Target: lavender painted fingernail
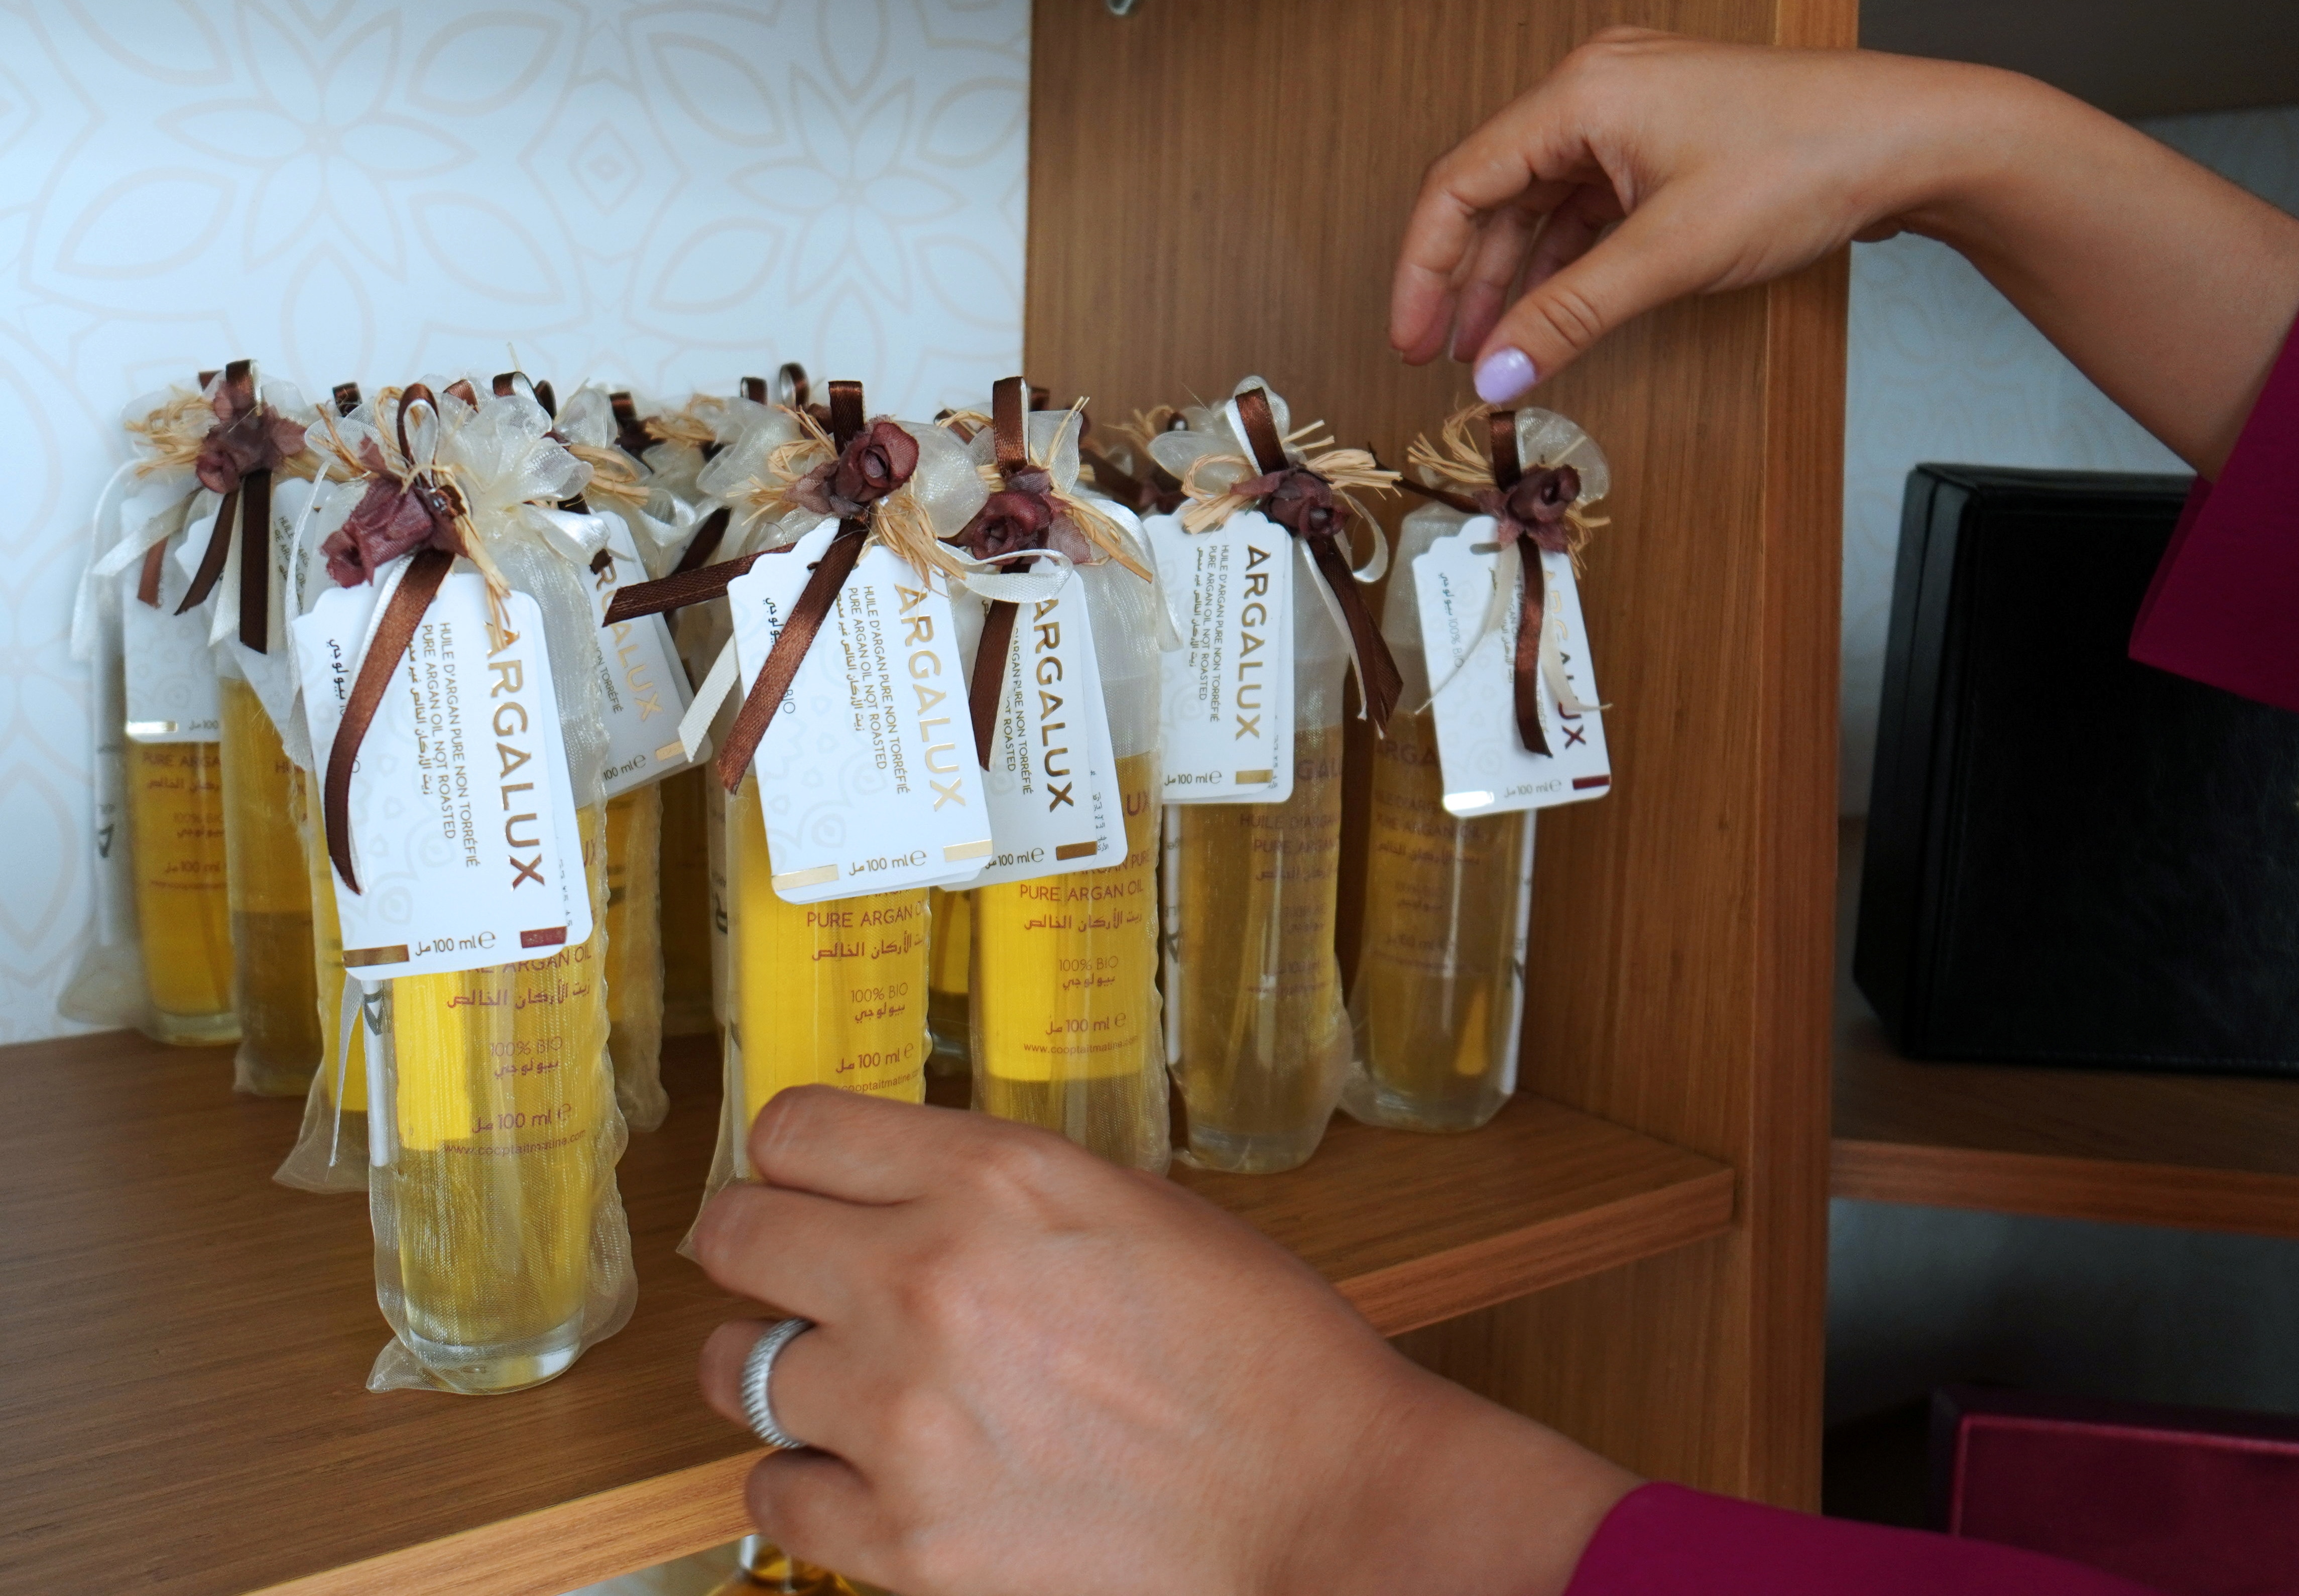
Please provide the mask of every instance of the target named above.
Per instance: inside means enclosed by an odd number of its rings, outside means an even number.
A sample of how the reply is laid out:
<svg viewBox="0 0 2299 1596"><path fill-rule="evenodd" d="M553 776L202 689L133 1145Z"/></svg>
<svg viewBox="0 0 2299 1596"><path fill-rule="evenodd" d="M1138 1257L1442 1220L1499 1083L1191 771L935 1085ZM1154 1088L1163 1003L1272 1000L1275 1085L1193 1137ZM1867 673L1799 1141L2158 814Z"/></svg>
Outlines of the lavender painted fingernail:
<svg viewBox="0 0 2299 1596"><path fill-rule="evenodd" d="M1511 399L1532 387L1538 379L1532 361L1520 349L1505 346L1491 353L1478 363L1474 376L1474 387L1480 398L1489 403L1499 403Z"/></svg>

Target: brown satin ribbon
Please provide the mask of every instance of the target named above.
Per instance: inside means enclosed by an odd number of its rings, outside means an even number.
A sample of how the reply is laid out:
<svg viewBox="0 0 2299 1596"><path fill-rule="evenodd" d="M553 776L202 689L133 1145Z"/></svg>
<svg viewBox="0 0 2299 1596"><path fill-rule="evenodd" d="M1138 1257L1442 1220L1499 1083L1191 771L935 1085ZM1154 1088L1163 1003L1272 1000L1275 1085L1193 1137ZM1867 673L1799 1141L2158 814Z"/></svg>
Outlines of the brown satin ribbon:
<svg viewBox="0 0 2299 1596"><path fill-rule="evenodd" d="M701 565L646 582L630 585L618 589L604 615L604 624L613 625L647 614L666 613L724 596L733 580L746 573L766 553L781 551L760 551L713 564Z"/></svg>
<svg viewBox="0 0 2299 1596"><path fill-rule="evenodd" d="M453 564L454 556L438 549L418 550L391 599L361 662L329 752L323 789L323 817L328 853L342 880L355 894L361 892L351 854L348 811L349 789L358 753L374 717L423 616Z"/></svg>
<svg viewBox="0 0 2299 1596"><path fill-rule="evenodd" d="M477 405L478 397L475 389L468 379L460 378L449 384L444 391L450 395L453 396L475 409Z"/></svg>
<svg viewBox="0 0 2299 1596"><path fill-rule="evenodd" d="M205 600L213 590L224 569L235 528L240 544L238 634L242 644L257 653L268 653L269 607L271 567L270 541L271 470L261 468L242 473L239 486L224 495L209 541L193 580L175 613L181 616ZM244 359L228 363L222 379L239 403L252 409L261 403L254 387L253 363Z"/></svg>
<svg viewBox="0 0 2299 1596"><path fill-rule="evenodd" d="M1546 756L1551 752L1541 722L1540 709L1540 644L1544 620L1545 588L1539 546L1530 537L1515 532L1520 549L1522 577L1520 610L1513 667L1514 708L1521 741L1528 752ZM1504 502L1523 476L1514 411L1495 411L1488 415L1488 438L1497 493Z"/></svg>
<svg viewBox="0 0 2299 1596"><path fill-rule="evenodd" d="M161 586L168 545L164 538L147 548L139 576L137 599L148 607L157 609L160 605Z"/></svg>
<svg viewBox="0 0 2299 1596"><path fill-rule="evenodd" d="M670 575L682 575L707 565L722 543L731 522L731 508L722 505L706 517L681 553Z"/></svg>
<svg viewBox="0 0 2299 1596"><path fill-rule="evenodd" d="M766 379L756 377L744 377L740 379L740 390L743 397L751 403L764 405L768 403L768 390Z"/></svg>
<svg viewBox="0 0 2299 1596"><path fill-rule="evenodd" d="M815 567L735 719L716 763L721 781L730 794L738 790L774 714L777 712L806 654L863 551L869 528L867 518L845 519ZM834 449L839 456L866 428L862 386L857 381L837 380L829 385L830 428Z"/></svg>
<svg viewBox="0 0 2299 1596"><path fill-rule="evenodd" d="M615 390L610 395L611 410L618 429L618 445L635 459L643 459L644 452L655 440L648 431L643 420L637 416L633 395L628 390Z"/></svg>
<svg viewBox="0 0 2299 1596"><path fill-rule="evenodd" d="M1333 529L1322 533L1306 533L1297 528L1288 529L1306 542L1319 573L1339 604L1353 642L1366 713L1378 734L1385 735L1386 725L1402 692L1402 677L1362 594L1348 560L1337 544L1341 519L1337 510ZM1265 389L1250 388L1233 400L1258 470L1264 475L1294 470L1286 455Z"/></svg>
<svg viewBox="0 0 2299 1596"><path fill-rule="evenodd" d="M995 600L987 608L969 686L969 706L981 769L989 769L993 730L1018 608L1013 601ZM1006 378L994 384L992 396L992 435L996 462L1003 478L1029 467L1021 378ZM1008 561L1008 569L1025 572L1036 562L1033 557ZM1032 388L1033 408L1045 408L1039 401L1045 389ZM1043 534L1035 540L1042 547Z"/></svg>
<svg viewBox="0 0 2299 1596"><path fill-rule="evenodd" d="M779 369L776 380L779 390L784 396L782 402L793 410L806 411L810 396L810 383L804 367L798 362L788 362Z"/></svg>
<svg viewBox="0 0 2299 1596"><path fill-rule="evenodd" d="M1540 630L1545 585L1540 578L1540 546L1524 547L1532 539L1517 535L1517 553L1525 578L1517 607L1517 657L1512 668L1517 710L1517 735L1529 754L1548 754L1550 736L1540 728ZM1498 410L1485 417L1485 445L1492 453L1492 489L1505 500L1524 473L1524 462L1517 459L1517 411Z"/></svg>
<svg viewBox="0 0 2299 1596"><path fill-rule="evenodd" d="M332 391L332 397L339 416L348 418L363 400L359 384L354 381L336 385Z"/></svg>

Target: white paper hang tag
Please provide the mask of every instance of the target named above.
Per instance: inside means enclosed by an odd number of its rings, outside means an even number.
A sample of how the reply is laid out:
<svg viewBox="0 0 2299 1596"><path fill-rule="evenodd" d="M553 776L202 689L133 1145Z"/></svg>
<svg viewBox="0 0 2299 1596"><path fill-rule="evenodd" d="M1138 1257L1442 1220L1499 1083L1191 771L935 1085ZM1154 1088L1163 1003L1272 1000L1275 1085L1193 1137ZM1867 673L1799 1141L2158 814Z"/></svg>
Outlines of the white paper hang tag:
<svg viewBox="0 0 2299 1596"><path fill-rule="evenodd" d="M516 590L503 600L510 636L492 653L486 581L465 568L446 577L400 661L360 749L349 793L351 849L361 891L334 880L346 967L366 979L460 970L548 958L590 937L592 914L552 674L539 605ZM324 772L360 659L409 560L388 566L374 584L329 590L294 626L316 767Z"/></svg>
<svg viewBox="0 0 2299 1596"><path fill-rule="evenodd" d="M1539 702L1549 755L1531 753L1523 747L1515 719L1514 678L1517 603L1509 602L1506 626L1485 632L1483 621L1495 599L1495 571L1501 562L1493 540L1495 520L1481 515L1437 542L1413 561L1421 629L1430 678L1440 685L1432 699L1446 810L1460 817L1545 808L1602 796L1611 785L1609 760L1571 557L1548 552L1523 567L1524 579L1544 581L1542 672Z"/></svg>
<svg viewBox="0 0 2299 1596"><path fill-rule="evenodd" d="M988 767L983 773L996 852L974 885L989 885L1097 869L1119 862L1125 847L1116 761L1082 577L1071 568L1054 594L1017 609Z"/></svg>
<svg viewBox="0 0 2299 1596"><path fill-rule="evenodd" d="M1161 654L1161 722L1165 802L1278 802L1290 798L1293 782L1293 604L1296 599L1291 535L1256 511L1248 511L1204 533L1188 533L1176 517L1150 517L1143 524L1172 604L1182 646Z"/></svg>
<svg viewBox="0 0 2299 1596"><path fill-rule="evenodd" d="M651 614L608 624L604 613L623 584L646 580L646 573L627 523L618 516L603 516L604 547L591 561L588 587L599 625L600 687L609 744L603 790L610 799L687 768L699 754L680 736L680 723L692 701L686 676L664 616Z"/></svg>
<svg viewBox="0 0 2299 1596"><path fill-rule="evenodd" d="M753 756L776 894L788 903L806 903L925 886L971 883L993 855L993 846L950 603L940 574L924 578L899 556L876 544L863 552L808 651ZM826 520L788 549L764 557L730 585L727 594L746 694L838 526Z"/></svg>
<svg viewBox="0 0 2299 1596"><path fill-rule="evenodd" d="M220 710L214 661L207 642L212 597L179 617L175 612L192 580L176 554L196 539L203 549L214 519L215 500L208 498L205 515L193 522L159 564L155 605L137 597L144 573L143 561L134 562L119 573L127 736L144 743L215 742L221 737Z"/></svg>

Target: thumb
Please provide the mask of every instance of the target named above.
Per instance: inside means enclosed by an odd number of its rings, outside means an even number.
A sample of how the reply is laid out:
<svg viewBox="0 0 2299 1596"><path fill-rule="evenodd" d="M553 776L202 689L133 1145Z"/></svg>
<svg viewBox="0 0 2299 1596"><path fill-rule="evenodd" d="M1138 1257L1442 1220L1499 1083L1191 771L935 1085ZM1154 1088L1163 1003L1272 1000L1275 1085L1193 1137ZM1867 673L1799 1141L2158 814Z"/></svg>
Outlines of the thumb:
<svg viewBox="0 0 2299 1596"><path fill-rule="evenodd" d="M1637 315L1704 287L1716 276L1695 230L1672 223L1658 206L1641 207L1581 255L1524 292L1486 337L1477 355L1473 382L1480 399L1489 403L1505 403L1570 365L1606 334Z"/></svg>

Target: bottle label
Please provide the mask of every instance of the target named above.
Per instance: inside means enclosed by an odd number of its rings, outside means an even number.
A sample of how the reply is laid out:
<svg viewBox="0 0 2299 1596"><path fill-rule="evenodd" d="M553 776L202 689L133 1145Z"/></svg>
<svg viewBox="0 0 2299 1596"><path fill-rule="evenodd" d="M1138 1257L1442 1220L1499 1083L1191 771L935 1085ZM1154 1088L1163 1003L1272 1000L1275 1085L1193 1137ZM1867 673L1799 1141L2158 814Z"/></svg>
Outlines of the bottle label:
<svg viewBox="0 0 2299 1596"><path fill-rule="evenodd" d="M1280 802L1291 795L1293 767L1293 577L1292 536L1255 510L1232 515L1224 525L1202 533L1188 533L1176 517L1153 516L1142 522L1182 644L1162 655L1163 800L1166 802Z"/></svg>
<svg viewBox="0 0 2299 1596"><path fill-rule="evenodd" d="M1524 747L1515 717L1514 673L1521 603L1513 594L1503 626L1482 631L1493 599L1498 558L1493 518L1479 516L1435 543L1413 561L1421 630L1431 681L1439 686L1432 701L1444 785L1443 808L1457 817L1536 810L1602 796L1611 785L1609 760L1577 587L1568 554L1544 553L1523 564L1519 579L1544 583L1539 712L1550 754L1531 753Z"/></svg>
<svg viewBox="0 0 2299 1596"><path fill-rule="evenodd" d="M206 546L219 503L213 495L198 495L207 513L191 520L187 530L159 545L166 551L149 572L157 581L148 583L146 561L133 561L120 576L127 736L145 743L216 742L221 737L221 710L214 663L208 645L213 596L181 617L175 613L196 570L197 558ZM148 590L157 603L145 603L141 594ZM182 556L187 549L193 557L188 569Z"/></svg>
<svg viewBox="0 0 2299 1596"><path fill-rule="evenodd" d="M619 515L597 516L606 529L606 545L589 573L588 591L601 627L599 682L609 744L603 791L610 799L672 775L707 756L707 738L688 759L676 729L693 695L665 617L653 613L608 625L604 612L623 584L645 580L646 572L627 521Z"/></svg>
<svg viewBox="0 0 2299 1596"><path fill-rule="evenodd" d="M753 757L776 894L786 902L803 903L972 881L993 856L994 847L969 714L966 677L946 586L938 572L924 577L884 546L872 545L861 554L808 651ZM789 548L763 557L727 589L742 677L746 694L838 527L827 520Z"/></svg>
<svg viewBox="0 0 2299 1596"><path fill-rule="evenodd" d="M1019 605L1008 652L1001 705L984 778L996 851L992 864L973 882L977 887L1102 868L1120 862L1126 847L1118 800L1115 753L1094 646L1083 579L1072 569L1051 598Z"/></svg>
<svg viewBox="0 0 2299 1596"><path fill-rule="evenodd" d="M514 590L504 600L509 634L493 636L486 582L474 570L451 572L419 622L361 746L349 790L350 845L361 891L334 878L346 966L367 978L440 973L550 958L591 935L592 914L543 616L534 598ZM326 772L335 736L369 638L408 566L403 557L369 585L330 590L294 627L317 769Z"/></svg>
<svg viewBox="0 0 2299 1596"><path fill-rule="evenodd" d="M586 940L537 960L394 985L391 1000L394 1129L399 1147L419 1151L456 1148L499 1155L544 1152L592 1135L603 1117L607 1072L602 1055L597 947Z"/></svg>
<svg viewBox="0 0 2299 1596"><path fill-rule="evenodd" d="M1120 786L1134 815L1115 833L1127 855L1104 868L1060 880L1024 881L973 895L974 934L982 946L983 984L970 997L977 1008L983 1064L992 1076L1014 1082L1099 1079L1137 1075L1156 1036L1158 841L1152 807L1155 755L1129 755Z"/></svg>

